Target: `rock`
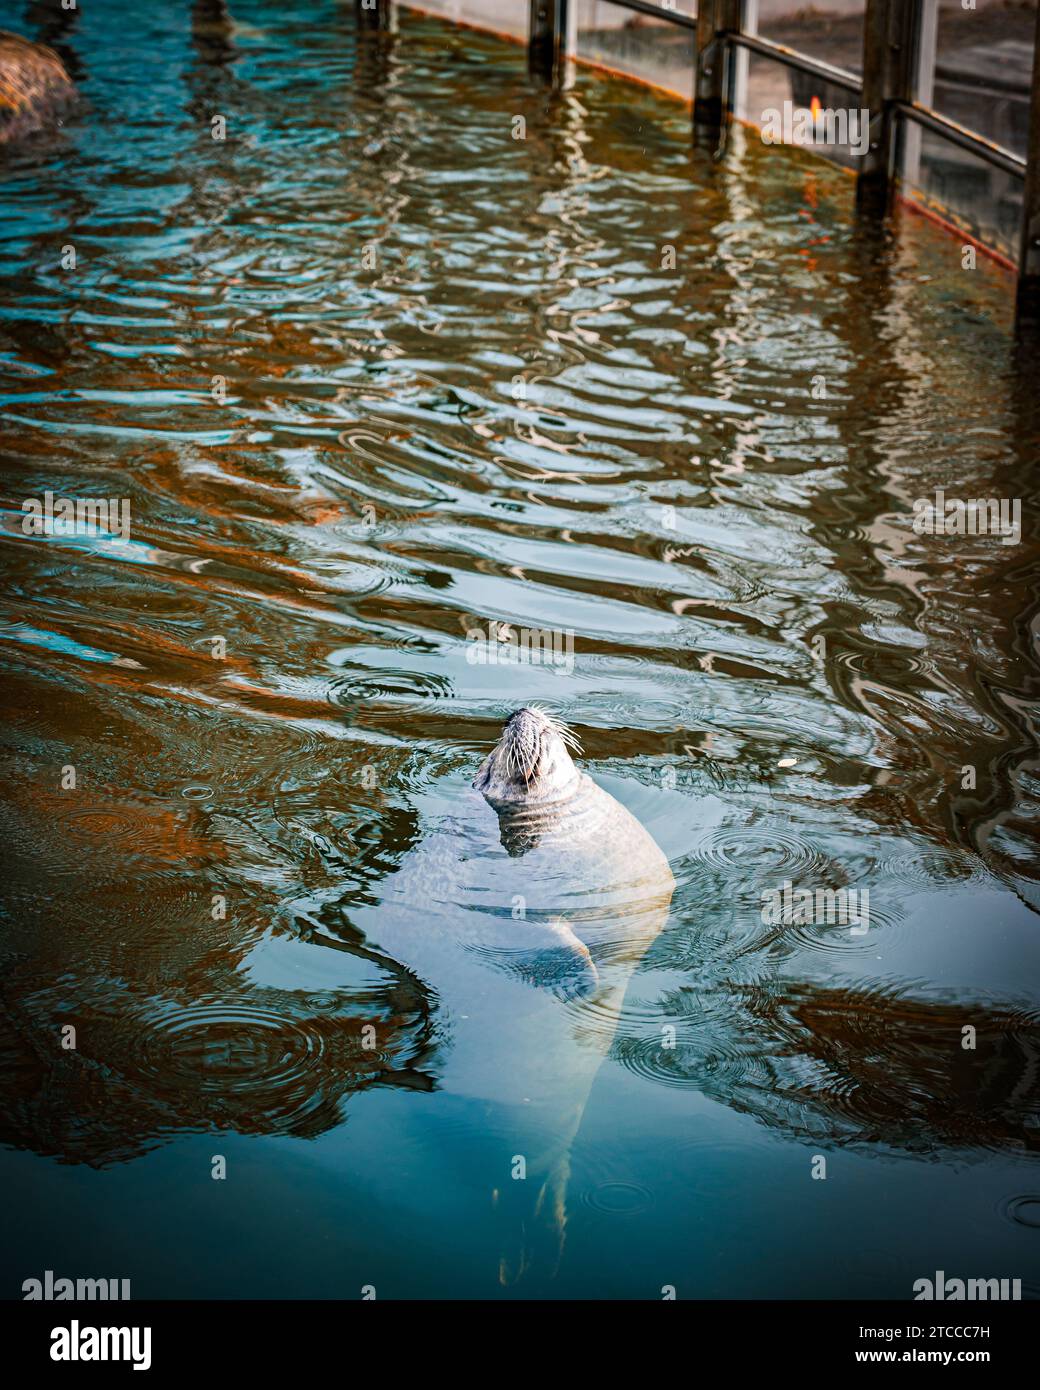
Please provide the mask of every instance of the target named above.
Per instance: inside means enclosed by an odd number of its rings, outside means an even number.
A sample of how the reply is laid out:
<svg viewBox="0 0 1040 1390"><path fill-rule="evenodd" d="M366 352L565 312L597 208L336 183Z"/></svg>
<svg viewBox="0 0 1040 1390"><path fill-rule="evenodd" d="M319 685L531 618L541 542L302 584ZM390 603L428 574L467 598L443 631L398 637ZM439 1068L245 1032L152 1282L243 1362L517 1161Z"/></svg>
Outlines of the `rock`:
<svg viewBox="0 0 1040 1390"><path fill-rule="evenodd" d="M0 145L55 123L62 108L76 96L76 89L61 59L52 49L0 29Z"/></svg>

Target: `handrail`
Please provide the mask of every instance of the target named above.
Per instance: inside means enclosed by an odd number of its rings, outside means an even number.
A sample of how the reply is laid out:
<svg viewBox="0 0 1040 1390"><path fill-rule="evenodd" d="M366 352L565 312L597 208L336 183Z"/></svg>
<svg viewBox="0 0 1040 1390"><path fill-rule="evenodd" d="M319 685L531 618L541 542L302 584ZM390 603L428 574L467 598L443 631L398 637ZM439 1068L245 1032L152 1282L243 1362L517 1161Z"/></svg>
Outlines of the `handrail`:
<svg viewBox="0 0 1040 1390"><path fill-rule="evenodd" d="M630 9L647 15L651 17L660 18L678 26L688 29L696 33L698 25L698 19L673 10L668 9L656 4L648 3L648 0L608 0L612 4L617 4L622 8Z"/></svg>
<svg viewBox="0 0 1040 1390"><path fill-rule="evenodd" d="M1025 159L935 111L916 102L895 101L892 106L901 116L914 121L995 167L1016 177L1025 178L1027 163ZM862 95L863 83L855 74L768 39L740 31L724 30L717 36L724 41L805 73L856 95ZM644 0L609 0L610 4L665 20L672 24L696 32L698 20Z"/></svg>
<svg viewBox="0 0 1040 1390"><path fill-rule="evenodd" d="M1026 177L1027 160L992 142L933 110L918 103L898 101L894 105L899 113L946 139L951 143L987 161L992 165L1020 178Z"/></svg>
<svg viewBox="0 0 1040 1390"><path fill-rule="evenodd" d="M921 79L920 66L930 62L932 75L937 71L935 0L865 0L863 23L863 76L742 28L744 0L698 0L697 18L650 0L607 0L610 6L646 16L694 35L695 96L692 116L698 143L718 150L718 134L733 103L726 90L736 70L732 55L741 49L852 95L870 109L870 143L858 162L857 204L883 213L901 172L895 143L896 133L910 122L1017 180L1023 184L1019 294L1021 302L1025 287L1036 300L1037 320L1040 324L1040 12L1038 8L1031 99L1030 156L1023 157L916 100ZM530 10L528 48L530 68L555 83L565 81L566 64L574 55L576 0L526 0ZM382 15L390 10L395 0L355 0Z"/></svg>
<svg viewBox="0 0 1040 1390"><path fill-rule="evenodd" d="M728 42L748 49L762 56L770 58L857 94L862 93L862 81L855 74L812 57L799 51L758 36L735 31L724 31L722 35ZM611 0L611 3L627 4L631 0Z"/></svg>

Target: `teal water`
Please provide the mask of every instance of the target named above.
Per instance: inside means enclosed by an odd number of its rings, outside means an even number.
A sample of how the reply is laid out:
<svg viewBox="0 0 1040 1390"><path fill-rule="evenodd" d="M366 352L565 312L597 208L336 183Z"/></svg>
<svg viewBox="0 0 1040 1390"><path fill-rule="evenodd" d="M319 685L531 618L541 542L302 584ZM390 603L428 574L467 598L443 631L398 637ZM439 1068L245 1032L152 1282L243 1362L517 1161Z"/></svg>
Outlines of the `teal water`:
<svg viewBox="0 0 1040 1390"><path fill-rule="evenodd" d="M0 229L4 595L0 615L5 876L0 1024L6 1297L43 1273L130 1278L134 1297L555 1297L908 1297L923 1276L1008 1277L1040 1292L1036 570L1036 369L1013 346L1009 279L984 261L964 271L959 241L905 213L888 235L857 223L846 175L736 131L721 159L691 148L687 112L649 91L586 72L562 95L530 85L521 48L405 13L396 36L359 40L348 4L109 5L66 15L2 2L0 25L58 43L84 94L62 129L3 154ZM532 700L551 706L581 737L584 767L645 825L669 858L677 885L667 922L635 970L616 1020L585 999L563 1003L571 1032L542 1059L569 1079L600 1055L572 1142L555 1267L502 1268L534 1205L511 1173L517 1142L502 1097L468 1095L451 1081L466 1008L442 979L380 949L395 874L473 797L468 785L509 711ZM914 534L913 503L939 487L952 497L1020 500L1022 538ZM130 535L25 535L23 502L54 496L130 499ZM472 664L466 632L495 623L556 630L572 644L569 666ZM763 894L783 886L870 891L870 926L762 920ZM530 984L503 1030L544 1000Z"/></svg>

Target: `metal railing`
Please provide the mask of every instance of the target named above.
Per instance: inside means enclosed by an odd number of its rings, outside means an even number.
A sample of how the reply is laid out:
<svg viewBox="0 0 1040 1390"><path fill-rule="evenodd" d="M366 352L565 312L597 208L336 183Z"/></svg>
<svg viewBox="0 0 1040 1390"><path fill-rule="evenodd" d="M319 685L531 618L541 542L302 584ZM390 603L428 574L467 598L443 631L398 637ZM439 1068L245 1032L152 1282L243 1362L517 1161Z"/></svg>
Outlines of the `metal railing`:
<svg viewBox="0 0 1040 1390"><path fill-rule="evenodd" d="M752 32L747 0L698 0L697 17L645 0L609 0L610 5L662 21L696 35L693 120L698 137L715 140L742 101L740 65L733 59L738 50L771 60L855 96L870 115L867 151L858 158L857 180L860 205L886 210L904 172L898 155L900 134L910 123L1024 183L1018 262L1020 304L1028 298L1032 312L1040 312L1040 72L1035 55L1040 41L1039 7L1031 86L1029 148L1025 158L940 113L920 97L925 91L930 98L935 67L938 0L864 0L863 77ZM553 81L561 81L575 53L575 0L529 0L528 43L530 68ZM392 0L356 0L369 25L392 6Z"/></svg>
<svg viewBox="0 0 1040 1390"><path fill-rule="evenodd" d="M771 59L857 95L862 94L862 81L855 74L829 64L798 51L759 36L743 32L725 31L722 37L728 43L743 47L757 54ZM611 2L627 7L627 0L611 0Z"/></svg>
<svg viewBox="0 0 1040 1390"><path fill-rule="evenodd" d="M901 116L918 124L995 167L1020 178L1025 179L1027 167L1026 159L976 133L934 110L915 101L899 101L895 102L896 111Z"/></svg>

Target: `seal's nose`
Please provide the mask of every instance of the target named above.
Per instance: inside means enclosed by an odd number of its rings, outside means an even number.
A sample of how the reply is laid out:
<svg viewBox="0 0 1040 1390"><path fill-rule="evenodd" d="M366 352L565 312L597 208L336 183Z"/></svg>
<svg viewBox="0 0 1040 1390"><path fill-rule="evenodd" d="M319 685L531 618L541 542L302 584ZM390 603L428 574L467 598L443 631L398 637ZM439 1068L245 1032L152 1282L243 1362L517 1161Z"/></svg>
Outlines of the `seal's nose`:
<svg viewBox="0 0 1040 1390"><path fill-rule="evenodd" d="M539 708L523 707L514 712L505 724L503 731L503 739L513 746L528 747L533 751L552 728L551 722Z"/></svg>
<svg viewBox="0 0 1040 1390"><path fill-rule="evenodd" d="M512 713L506 724L533 722L539 724L543 724L548 722L541 710L530 707L522 707Z"/></svg>

